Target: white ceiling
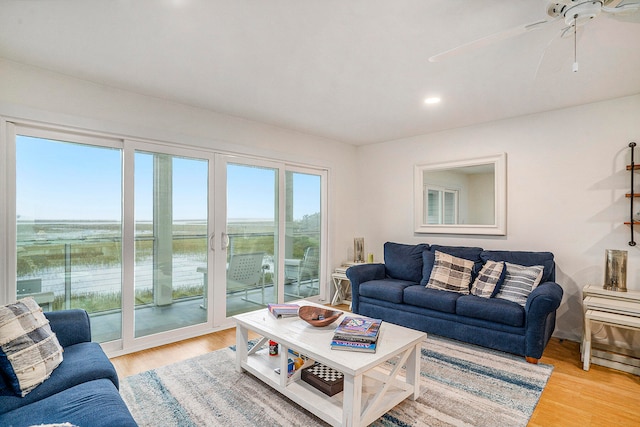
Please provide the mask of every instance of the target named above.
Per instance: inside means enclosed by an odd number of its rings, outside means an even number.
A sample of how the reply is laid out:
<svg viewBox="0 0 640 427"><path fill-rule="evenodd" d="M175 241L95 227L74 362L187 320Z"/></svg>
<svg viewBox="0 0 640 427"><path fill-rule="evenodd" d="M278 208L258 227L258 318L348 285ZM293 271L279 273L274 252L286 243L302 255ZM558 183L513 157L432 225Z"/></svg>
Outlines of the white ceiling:
<svg viewBox="0 0 640 427"><path fill-rule="evenodd" d="M0 57L146 95L158 97L359 145L387 141L446 129L640 93L640 23L622 22L603 15L585 25L577 43L580 72L572 73L573 41L555 37L563 26L560 22L545 30L534 31L439 63L429 63L428 57L464 43L515 26L548 18L544 0L92 0L0 0ZM440 105L425 106L424 97L435 94L443 97ZM536 74L544 49L546 53Z"/></svg>

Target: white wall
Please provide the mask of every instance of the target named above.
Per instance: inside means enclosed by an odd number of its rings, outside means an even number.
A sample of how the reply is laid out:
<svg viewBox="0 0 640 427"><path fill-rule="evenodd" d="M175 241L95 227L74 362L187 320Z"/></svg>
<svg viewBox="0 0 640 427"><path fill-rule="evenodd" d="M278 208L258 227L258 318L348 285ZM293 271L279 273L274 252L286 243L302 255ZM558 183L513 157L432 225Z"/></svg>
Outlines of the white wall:
<svg viewBox="0 0 640 427"><path fill-rule="evenodd" d="M469 174L469 189L468 193L469 203L474 208L470 210L469 224L495 224L495 184L495 173Z"/></svg>
<svg viewBox="0 0 640 427"><path fill-rule="evenodd" d="M554 252L557 266L556 279L564 290L563 303L558 312L556 336L578 340L582 332L581 288L588 284L603 284L605 248L629 250L627 288L640 290L640 246L629 247L630 229L622 223L629 217L629 200L624 197L629 190L630 178L624 167L630 160L629 141L640 142L640 95L598 103L367 146L358 148L358 216L361 220L355 234L365 237L366 252L373 252L376 259L382 260L382 248L385 241L478 246L490 249L549 251ZM507 152L507 235L495 237L413 234L413 166L417 163L437 163L491 155ZM640 149L636 157L640 163ZM634 237L640 239L640 232Z"/></svg>
<svg viewBox="0 0 640 427"><path fill-rule="evenodd" d="M351 232L355 227L356 218L352 202L356 148L351 145L273 126L120 90L0 59L0 116L33 120L122 135L184 144L235 153L252 155L321 167L329 168L329 255L329 271L346 258L345 247L352 244Z"/></svg>

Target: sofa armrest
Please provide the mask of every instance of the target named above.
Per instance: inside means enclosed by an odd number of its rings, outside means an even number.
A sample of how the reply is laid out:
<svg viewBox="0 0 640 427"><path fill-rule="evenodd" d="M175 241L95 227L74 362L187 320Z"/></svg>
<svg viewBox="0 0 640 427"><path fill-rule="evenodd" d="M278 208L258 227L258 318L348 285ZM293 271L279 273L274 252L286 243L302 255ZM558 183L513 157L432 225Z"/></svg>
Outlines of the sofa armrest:
<svg viewBox="0 0 640 427"><path fill-rule="evenodd" d="M87 311L80 309L67 310L48 312L44 313L50 323L51 329L56 335L61 346L65 347L84 342L91 342L91 332L90 321Z"/></svg>
<svg viewBox="0 0 640 427"><path fill-rule="evenodd" d="M538 359L541 357L545 347L552 334L555 327L555 315L563 296L563 290L557 283L549 281L541 284L534 289L527 299L525 307L526 317L526 355Z"/></svg>
<svg viewBox="0 0 640 427"><path fill-rule="evenodd" d="M348 268L346 274L351 284L351 296L352 300L351 307L352 312L358 314L359 312L359 285L362 283L373 280L380 280L385 278L385 265L380 263L376 264L368 264L355 265Z"/></svg>

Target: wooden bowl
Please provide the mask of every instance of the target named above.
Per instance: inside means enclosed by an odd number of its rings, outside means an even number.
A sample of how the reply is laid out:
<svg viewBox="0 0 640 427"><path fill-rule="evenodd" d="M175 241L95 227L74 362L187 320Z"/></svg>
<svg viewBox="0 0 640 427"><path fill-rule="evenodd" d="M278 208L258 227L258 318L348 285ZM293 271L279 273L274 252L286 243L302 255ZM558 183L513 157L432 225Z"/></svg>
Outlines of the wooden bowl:
<svg viewBox="0 0 640 427"><path fill-rule="evenodd" d="M298 313L299 317L314 327L321 327L329 325L335 321L343 314L342 312L315 306L300 306Z"/></svg>

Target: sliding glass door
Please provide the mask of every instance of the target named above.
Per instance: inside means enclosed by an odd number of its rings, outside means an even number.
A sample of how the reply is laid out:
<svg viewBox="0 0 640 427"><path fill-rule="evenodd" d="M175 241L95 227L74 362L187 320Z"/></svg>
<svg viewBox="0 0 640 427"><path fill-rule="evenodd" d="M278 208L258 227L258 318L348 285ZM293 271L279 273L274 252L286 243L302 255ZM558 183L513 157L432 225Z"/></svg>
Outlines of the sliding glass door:
<svg viewBox="0 0 640 427"><path fill-rule="evenodd" d="M226 286L226 317L263 307L269 303L277 301L277 280L276 261L278 257L278 191L279 181L277 168L250 164L228 163L226 167L227 194L226 199Z"/></svg>
<svg viewBox="0 0 640 427"><path fill-rule="evenodd" d="M321 213L321 175L298 171L286 170L285 175L285 193L286 197L285 210L286 223L285 238L285 262L284 266L285 300L291 300L319 295L321 287L320 267L322 214Z"/></svg>
<svg viewBox="0 0 640 427"><path fill-rule="evenodd" d="M134 195L135 217L135 338L207 322L207 307L205 303L208 251L208 160L191 158L156 152L136 151L134 159L135 179Z"/></svg>
<svg viewBox="0 0 640 427"><path fill-rule="evenodd" d="M220 215L224 210L226 221L221 226L224 231L221 248L225 253L226 277L219 276L225 283L226 312L228 316L266 306L270 302L286 302L307 298L324 296L325 290L322 272L324 230L323 197L325 174L321 171L299 168L280 163L230 157L222 157L217 169L226 171L219 178L226 183L224 190L226 198L217 211Z"/></svg>
<svg viewBox="0 0 640 427"><path fill-rule="evenodd" d="M47 311L79 308L87 310L92 317L99 316L105 321L91 323L95 341L107 341L120 339L122 335L122 157L118 141L41 131L34 129L28 133L15 135L16 161L16 294L17 298L32 297Z"/></svg>

